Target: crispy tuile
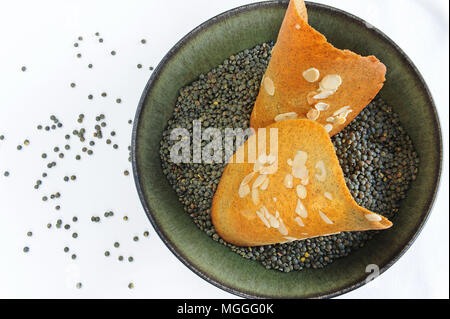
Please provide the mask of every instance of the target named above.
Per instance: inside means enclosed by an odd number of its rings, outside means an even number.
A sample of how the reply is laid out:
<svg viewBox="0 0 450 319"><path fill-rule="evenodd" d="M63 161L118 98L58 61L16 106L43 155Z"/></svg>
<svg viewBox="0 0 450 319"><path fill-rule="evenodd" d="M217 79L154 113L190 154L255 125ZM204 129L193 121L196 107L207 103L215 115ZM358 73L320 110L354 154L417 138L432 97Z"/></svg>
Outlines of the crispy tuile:
<svg viewBox="0 0 450 319"><path fill-rule="evenodd" d="M250 119L250 126L256 129L274 123L274 118L279 114L290 112L296 112L299 118L306 118L306 114L317 102L323 102L330 105L329 109L321 112L317 122L323 125L330 124L334 125L329 136L337 134L357 116L370 102L375 97L382 87L385 80L386 66L373 56L363 57L348 50L341 50L328 43L326 38L307 23L307 15L303 0L291 0L278 36L278 41L273 49L271 59L263 79L261 88ZM342 83L335 93L325 99L316 100L311 98L313 92L319 93L319 82L327 75L340 75ZM328 118L333 117L333 112L345 106L350 106L352 112L347 115L344 122L337 121L333 123L327 122ZM316 68L321 73L318 81L311 83L304 79L303 72L311 68ZM265 81L273 83L273 94L268 94L264 87Z"/></svg>
<svg viewBox="0 0 450 319"><path fill-rule="evenodd" d="M242 198L237 193L244 178L254 170L254 164L249 162L246 155L244 163L236 163L236 153L225 169L213 199L212 210L212 221L217 232L226 241L239 246L255 246L279 243L339 233L345 231L359 231L387 229L393 225L389 220L359 206L352 197L345 183L344 176L331 141L328 134L322 125L309 120L299 119L295 120L283 121L270 125L267 129L278 128L277 172L268 176L269 182L266 190L258 189L259 204L255 205L251 193ZM299 150L307 153L306 167L308 171L309 181L306 186L306 198L301 200L307 211L307 218L300 217L296 212L298 197L296 187L301 183L301 179L294 177L293 188L287 188L284 183L286 174L292 174L292 168L288 163L288 159L293 160ZM287 234L283 234L275 227L268 228L256 213L264 206L274 216L278 213L287 230ZM316 166L319 161L323 161L326 173L323 181L318 180L315 175L323 176ZM261 132L257 132L240 149L247 153L250 141L257 141ZM251 179L248 185L252 191L253 184L258 177L258 172ZM334 223L328 225L321 216L320 211ZM370 221L365 217L369 214L381 221ZM299 216L305 227L301 227L295 219ZM270 133L266 133L266 141L268 146ZM267 149L268 153L274 150ZM258 150L259 155L264 154Z"/></svg>

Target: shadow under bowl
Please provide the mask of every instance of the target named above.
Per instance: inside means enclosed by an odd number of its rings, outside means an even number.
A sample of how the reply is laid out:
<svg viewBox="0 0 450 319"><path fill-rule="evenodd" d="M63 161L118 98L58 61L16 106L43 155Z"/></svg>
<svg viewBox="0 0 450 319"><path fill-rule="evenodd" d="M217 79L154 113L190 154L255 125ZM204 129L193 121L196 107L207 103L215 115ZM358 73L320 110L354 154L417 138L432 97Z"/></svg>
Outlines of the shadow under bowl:
<svg viewBox="0 0 450 319"><path fill-rule="evenodd" d="M439 183L442 158L442 147L440 126L433 100L423 79L411 61L395 43L373 26L354 16L334 8L313 3L307 3L310 24L326 36L329 41L338 48L351 50L362 55L376 55L387 67L387 81L379 95L399 114L402 125L412 139L421 161L417 178L412 184L391 229L381 232L364 247L322 269L308 269L286 273L266 269L257 262L244 259L219 243L214 241L198 228L184 211L162 171L159 150L162 134L173 111L180 89L221 63L231 55L264 42L275 41L287 7L287 1L268 1L244 6L231 10L213 18L192 31L170 50L155 70L143 92L134 122L132 146L132 159L135 182L144 209L156 231L167 246L183 263L199 276L220 288L242 297L265 298L294 298L333 297L357 288L365 283L367 265L372 264L378 265L381 273L388 269L410 246L421 230L429 214Z"/></svg>

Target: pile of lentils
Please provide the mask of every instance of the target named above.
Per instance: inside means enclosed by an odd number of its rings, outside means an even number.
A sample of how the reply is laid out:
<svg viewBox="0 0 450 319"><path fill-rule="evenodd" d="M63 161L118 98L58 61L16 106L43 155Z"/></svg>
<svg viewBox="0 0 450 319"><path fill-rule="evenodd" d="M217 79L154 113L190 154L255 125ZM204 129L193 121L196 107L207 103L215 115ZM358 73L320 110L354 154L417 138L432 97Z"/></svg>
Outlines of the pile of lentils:
<svg viewBox="0 0 450 319"><path fill-rule="evenodd" d="M248 129L250 115L259 90L260 83L270 59L273 43L266 43L232 56L205 75L200 75L199 79L181 90L172 117L169 121L160 144L160 154L163 170L184 208L198 227L215 240L247 259L259 261L265 268L287 272L309 268L322 268L339 258L349 255L354 250L362 248L378 231L354 232L345 232L337 235L325 236L287 243L254 247L238 247L226 242L217 234L211 221L210 210L213 197L226 164L217 164L173 163L170 159L170 149L177 141L170 140L170 131L175 128L187 128L192 135L192 121L202 120L202 128L213 127L223 130L228 127ZM405 198L411 181L415 180L418 172L419 160L411 140L402 127L398 116L382 99L377 98L364 109L354 121L332 139L348 188L359 205L393 220L399 209L399 201ZM210 141L202 141L203 147Z"/></svg>
<svg viewBox="0 0 450 319"><path fill-rule="evenodd" d="M41 153L40 157L43 161L43 171L33 185L34 189L41 192L46 180L53 173L51 169L59 165L64 165L63 160L72 156L78 161L82 161L94 156L94 149L103 141L113 149L118 150L120 145L115 142L118 133L114 130L109 128L106 115L102 113L95 115L95 126L87 129L85 123L89 116L82 113L68 126L73 128L72 132L54 115L50 115L48 123L41 123L36 126L38 133L56 133L60 140L60 144L52 147L47 152ZM46 225L46 229L59 229L72 232L71 236L73 240L79 239L79 233L73 230L80 219L75 215L71 219L67 216L64 220L53 216L54 221L49 221ZM64 192L60 190L56 192L42 194L42 201L52 205L55 210L60 212L64 211L60 202ZM76 59L83 61L86 57L78 51L83 48L83 37L79 36L73 46L76 51ZM112 244L116 249L117 261L127 260L130 264L136 260L133 256L124 257L121 253L119 241ZM108 211L103 214L104 218L97 216L91 216L91 222L98 224L114 217L114 211ZM99 97L106 99L110 97L108 93L101 90L99 94L87 94L87 100L94 101ZM16 146L17 151L25 152L26 148L30 146L31 140L26 138L22 143ZM60 250L70 256L71 260L76 260L79 256L67 246ZM74 174L61 177L64 182L76 182L78 177ZM96 31L94 37L100 44L104 43L104 38ZM115 255L110 251L105 249L104 256L110 258ZM77 83L71 81L69 85L71 89L78 90ZM27 254L32 251L28 245L21 250ZM115 104L122 104L122 98L114 97ZM131 162L131 146L128 145L128 161ZM6 138L5 134L0 134L0 141L3 145ZM31 230L26 233L30 240L35 235ZM22 66L20 70L24 72L31 72L26 66ZM3 177L10 177L10 171L4 170ZM129 176L131 172L127 169L123 171L123 176ZM81 289L84 285L80 282L76 284L76 288ZM88 62L87 67L94 70L94 64ZM136 235L131 239L137 243L140 237ZM143 231L143 237L149 237L149 231ZM134 289L134 283L129 283L127 288ZM139 62L136 67L141 70L144 66ZM109 53L114 57L118 52L114 50ZM140 43L144 45L147 41L141 38ZM123 221L128 222L128 216L123 216ZM53 184L49 182L48 188L54 188ZM148 70L153 71L153 66L148 66ZM133 121L129 118L130 129ZM93 117L91 113L91 122Z"/></svg>

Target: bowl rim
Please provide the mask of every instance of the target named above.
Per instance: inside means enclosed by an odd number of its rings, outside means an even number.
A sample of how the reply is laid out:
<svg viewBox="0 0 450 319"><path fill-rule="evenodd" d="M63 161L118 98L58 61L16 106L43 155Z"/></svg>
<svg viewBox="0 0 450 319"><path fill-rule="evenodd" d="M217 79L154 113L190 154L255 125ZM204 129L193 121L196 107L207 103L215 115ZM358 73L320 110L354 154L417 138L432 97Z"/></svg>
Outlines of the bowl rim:
<svg viewBox="0 0 450 319"><path fill-rule="evenodd" d="M197 275L206 281L223 290L234 295L245 298L272 298L274 297L242 290L226 284L204 272L198 269L176 246L170 239L154 217L152 209L146 200L141 182L137 159L138 130L140 125L141 116L146 100L161 72L169 61L192 39L208 28L235 15L261 8L274 8L287 7L289 0L272 0L248 4L231 9L213 17L196 27L175 44L163 58L153 72L144 89L138 104L133 124L131 148L133 175L140 201L148 218L156 232L163 242L176 257L187 267ZM420 89L426 96L430 110L434 120L435 142L439 147L438 161L434 178L434 187L427 200L425 213L421 221L415 228L404 247L388 262L381 267L379 275L383 273L402 257L415 241L426 223L432 210L439 187L441 178L443 156L442 133L438 113L431 93L420 72L409 57L397 44L381 31L364 20L343 10L326 5L305 1L307 6L322 10L330 11L345 18L370 29L378 38L394 48L406 63L420 84ZM366 280L358 280L343 288L309 296L307 298L332 298L352 291L366 284Z"/></svg>

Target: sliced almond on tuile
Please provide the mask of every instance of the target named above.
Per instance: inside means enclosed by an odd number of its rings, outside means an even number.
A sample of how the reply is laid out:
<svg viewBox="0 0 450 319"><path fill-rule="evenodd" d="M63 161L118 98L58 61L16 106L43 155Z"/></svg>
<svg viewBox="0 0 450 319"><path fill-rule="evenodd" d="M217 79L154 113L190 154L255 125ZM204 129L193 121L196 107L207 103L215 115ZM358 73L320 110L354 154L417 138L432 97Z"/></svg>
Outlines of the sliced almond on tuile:
<svg viewBox="0 0 450 319"><path fill-rule="evenodd" d="M264 87L267 93L271 96L273 96L275 92L275 87L273 81L269 78L271 77L265 77L264 82Z"/></svg>
<svg viewBox="0 0 450 319"><path fill-rule="evenodd" d="M288 235L288 231L284 223L283 222L283 221L280 217L279 221L280 225L278 228L278 231L284 236Z"/></svg>
<svg viewBox="0 0 450 319"><path fill-rule="evenodd" d="M315 68L311 68L303 72L303 77L307 82L311 83L315 82L319 79L320 75L320 71Z"/></svg>
<svg viewBox="0 0 450 319"><path fill-rule="evenodd" d="M252 188L254 189L257 188L263 184L264 183L266 179L268 179L267 175L260 175L255 179L255 183L254 181Z"/></svg>
<svg viewBox="0 0 450 319"><path fill-rule="evenodd" d="M325 111L328 110L329 106L329 104L321 102L320 102L316 104L315 105L315 109L321 112L321 111Z"/></svg>
<svg viewBox="0 0 450 319"><path fill-rule="evenodd" d="M320 111L319 111L316 109L310 109L307 114L306 117L310 120L314 121L318 119L320 115Z"/></svg>
<svg viewBox="0 0 450 319"><path fill-rule="evenodd" d="M365 216L368 221L374 222L378 222L382 220L381 216L380 216L377 214L366 214Z"/></svg>
<svg viewBox="0 0 450 319"><path fill-rule="evenodd" d="M346 122L346 118L344 117L339 116L335 119L334 124L340 125L345 123Z"/></svg>
<svg viewBox="0 0 450 319"><path fill-rule="evenodd" d="M265 217L264 214L258 211L256 211L256 213L257 215L266 226L266 227L270 228L271 227L269 222L268 221Z"/></svg>
<svg viewBox="0 0 450 319"><path fill-rule="evenodd" d="M332 200L333 200L333 197L331 193L327 192L325 192L324 195L327 199Z"/></svg>
<svg viewBox="0 0 450 319"><path fill-rule="evenodd" d="M308 213L305 207L299 198L297 201L297 205L295 211L295 213L299 215L299 216L303 218L307 218L308 217Z"/></svg>
<svg viewBox="0 0 450 319"><path fill-rule="evenodd" d="M326 120L326 122L334 123L335 119L335 117L328 117Z"/></svg>
<svg viewBox="0 0 450 319"><path fill-rule="evenodd" d="M315 175L316 179L322 182L325 181L326 177L327 176L324 162L321 160L317 162L315 167L318 171L319 169L319 174L316 173Z"/></svg>
<svg viewBox="0 0 450 319"><path fill-rule="evenodd" d="M296 190L297 194L300 199L305 199L307 196L307 191L305 186L303 185L297 185Z"/></svg>
<svg viewBox="0 0 450 319"><path fill-rule="evenodd" d="M328 224L333 224L333 223L328 217L326 214L319 210L319 214L323 221Z"/></svg>
<svg viewBox="0 0 450 319"><path fill-rule="evenodd" d="M298 118L298 114L294 112L287 112L289 113L277 114L279 115L275 116L274 121L277 122L285 120L289 120Z"/></svg>
<svg viewBox="0 0 450 319"><path fill-rule="evenodd" d="M342 83L342 78L338 75L334 74L332 75L326 75L321 81L319 85L321 90L326 91L326 90L331 91L335 91L339 88Z"/></svg>
<svg viewBox="0 0 450 319"><path fill-rule="evenodd" d="M328 98L329 97L335 93L335 91L328 90L324 90L322 91L314 96L313 95L313 99L317 100L324 99Z"/></svg>
<svg viewBox="0 0 450 319"><path fill-rule="evenodd" d="M296 178L300 179L304 179L307 178L309 173L306 167L307 166L301 166L299 167L293 167L292 170L292 175Z"/></svg>
<svg viewBox="0 0 450 319"><path fill-rule="evenodd" d="M301 218L299 217L295 217L294 220L300 227L305 227L305 226Z"/></svg>
<svg viewBox="0 0 450 319"><path fill-rule="evenodd" d="M252 172L246 176L245 177L242 181L241 185L245 185L249 184L255 175L255 172Z"/></svg>
<svg viewBox="0 0 450 319"><path fill-rule="evenodd" d="M295 167L303 166L305 165L308 158L308 154L305 152L301 150L298 150L294 158L293 165Z"/></svg>
<svg viewBox="0 0 450 319"><path fill-rule="evenodd" d="M328 124L324 125L324 127L328 134L329 133L332 131L333 127L333 125L331 124Z"/></svg>
<svg viewBox="0 0 450 319"><path fill-rule="evenodd" d="M350 108L350 106L345 106L337 110L333 113L333 116L337 116L348 111Z"/></svg>
<svg viewBox="0 0 450 319"><path fill-rule="evenodd" d="M315 91L311 91L313 92L308 93L306 99L307 97L307 101L309 105L312 105L316 103L316 100L313 98L319 93Z"/></svg>
<svg viewBox="0 0 450 319"><path fill-rule="evenodd" d="M293 188L293 176L290 174L286 174L284 181L284 185L285 187L290 189Z"/></svg>

